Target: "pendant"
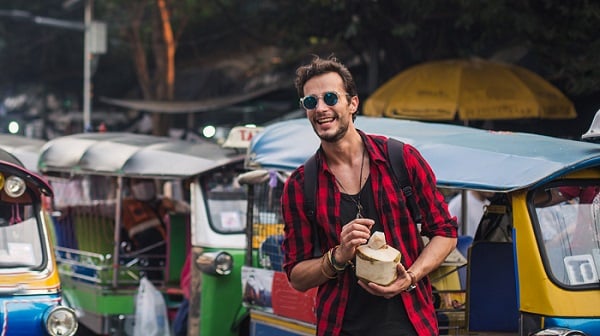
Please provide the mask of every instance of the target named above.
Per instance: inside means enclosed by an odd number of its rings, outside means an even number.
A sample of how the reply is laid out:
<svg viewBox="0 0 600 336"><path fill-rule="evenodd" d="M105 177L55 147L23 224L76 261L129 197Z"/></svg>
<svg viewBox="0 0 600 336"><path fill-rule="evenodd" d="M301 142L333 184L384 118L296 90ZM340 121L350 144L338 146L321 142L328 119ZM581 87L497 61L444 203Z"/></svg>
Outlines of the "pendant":
<svg viewBox="0 0 600 336"><path fill-rule="evenodd" d="M362 212L363 208L361 204L359 203L355 204L357 205L357 211L356 218L363 218Z"/></svg>

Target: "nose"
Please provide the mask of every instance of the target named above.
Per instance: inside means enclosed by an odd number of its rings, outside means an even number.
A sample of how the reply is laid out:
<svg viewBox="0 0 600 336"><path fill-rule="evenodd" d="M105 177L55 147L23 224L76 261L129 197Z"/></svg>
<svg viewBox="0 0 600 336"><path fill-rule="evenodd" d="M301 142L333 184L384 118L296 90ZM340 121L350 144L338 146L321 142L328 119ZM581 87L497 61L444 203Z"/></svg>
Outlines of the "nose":
<svg viewBox="0 0 600 336"><path fill-rule="evenodd" d="M327 104L325 102L323 97L317 97L317 105L315 108L315 110L326 110L331 107Z"/></svg>

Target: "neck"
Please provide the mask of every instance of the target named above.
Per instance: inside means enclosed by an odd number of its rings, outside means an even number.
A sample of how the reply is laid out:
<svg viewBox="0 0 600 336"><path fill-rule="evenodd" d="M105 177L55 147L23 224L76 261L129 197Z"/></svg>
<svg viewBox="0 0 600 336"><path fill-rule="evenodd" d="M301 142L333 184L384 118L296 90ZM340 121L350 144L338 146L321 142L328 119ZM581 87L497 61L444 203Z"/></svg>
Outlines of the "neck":
<svg viewBox="0 0 600 336"><path fill-rule="evenodd" d="M369 158L367 154L365 145L361 142L359 146L358 145L359 152L348 160L341 159L335 160L330 160L330 157L327 157L329 169L334 176L341 192L350 195L354 195L359 194L363 186L369 175ZM353 148L352 153L356 152Z"/></svg>
<svg viewBox="0 0 600 336"><path fill-rule="evenodd" d="M364 146L360 134L356 131L352 132L348 132L345 137L334 143L320 142L329 165L352 165L353 159L354 159L362 155Z"/></svg>

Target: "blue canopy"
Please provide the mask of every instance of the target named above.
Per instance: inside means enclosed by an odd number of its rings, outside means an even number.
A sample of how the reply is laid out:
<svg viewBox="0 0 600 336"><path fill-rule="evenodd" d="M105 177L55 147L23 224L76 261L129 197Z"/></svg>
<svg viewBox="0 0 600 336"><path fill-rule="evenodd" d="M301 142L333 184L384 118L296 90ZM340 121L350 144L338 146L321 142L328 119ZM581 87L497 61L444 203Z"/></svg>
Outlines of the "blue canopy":
<svg viewBox="0 0 600 336"><path fill-rule="evenodd" d="M574 171L600 164L600 145L585 142L525 133L501 132L489 131L463 126L394 119L359 116L355 122L357 128L366 132L385 135L415 146L430 164L435 173L440 187L466 188L506 192L523 188L547 181ZM254 137L249 148L246 163L247 168L291 170L300 165L318 149L319 141L307 119L303 118L276 123L267 127L261 133Z"/></svg>

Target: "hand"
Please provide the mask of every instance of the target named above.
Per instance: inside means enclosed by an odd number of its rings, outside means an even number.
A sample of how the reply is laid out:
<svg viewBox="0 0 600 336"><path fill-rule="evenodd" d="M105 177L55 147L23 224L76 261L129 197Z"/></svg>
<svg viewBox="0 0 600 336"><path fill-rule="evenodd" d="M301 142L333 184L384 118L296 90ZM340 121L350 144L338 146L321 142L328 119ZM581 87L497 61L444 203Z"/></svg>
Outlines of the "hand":
<svg viewBox="0 0 600 336"><path fill-rule="evenodd" d="M161 199L162 205L163 207L169 211L174 210L175 206L173 201L170 198L164 197Z"/></svg>
<svg viewBox="0 0 600 336"><path fill-rule="evenodd" d="M356 218L342 227L342 230L340 234L340 245L335 252L335 260L340 263L345 263L353 259L356 251L356 248L366 243L371 235L371 229L374 224L374 220L365 218Z"/></svg>
<svg viewBox="0 0 600 336"><path fill-rule="evenodd" d="M397 271L398 275L396 279L391 284L387 286L383 286L376 284L372 282L366 283L361 280L358 281L360 286L364 288L368 292L373 295L382 296L387 299L389 299L407 290L411 286L412 280L411 276L407 273L405 268L401 263L397 263Z"/></svg>
<svg viewBox="0 0 600 336"><path fill-rule="evenodd" d="M179 213L189 213L191 210L190 205L185 202L177 200L175 200L165 197L166 198L162 198L162 206L168 211L173 211Z"/></svg>

